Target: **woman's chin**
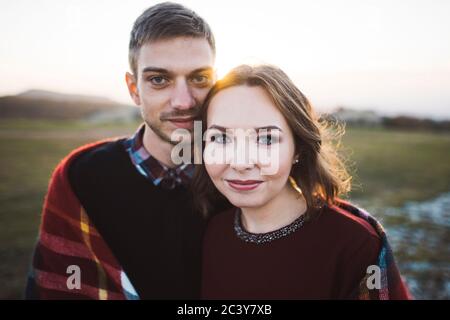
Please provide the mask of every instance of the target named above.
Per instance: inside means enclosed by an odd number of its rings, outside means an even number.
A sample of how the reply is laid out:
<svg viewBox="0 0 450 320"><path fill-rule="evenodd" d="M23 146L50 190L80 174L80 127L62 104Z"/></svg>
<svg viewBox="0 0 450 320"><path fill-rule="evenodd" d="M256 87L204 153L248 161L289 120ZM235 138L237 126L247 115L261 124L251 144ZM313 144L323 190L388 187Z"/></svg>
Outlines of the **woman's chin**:
<svg viewBox="0 0 450 320"><path fill-rule="evenodd" d="M235 207L244 208L259 207L263 205L263 201L260 200L262 199L254 199L253 200L251 196L240 195L242 196L233 196L227 197L228 199Z"/></svg>

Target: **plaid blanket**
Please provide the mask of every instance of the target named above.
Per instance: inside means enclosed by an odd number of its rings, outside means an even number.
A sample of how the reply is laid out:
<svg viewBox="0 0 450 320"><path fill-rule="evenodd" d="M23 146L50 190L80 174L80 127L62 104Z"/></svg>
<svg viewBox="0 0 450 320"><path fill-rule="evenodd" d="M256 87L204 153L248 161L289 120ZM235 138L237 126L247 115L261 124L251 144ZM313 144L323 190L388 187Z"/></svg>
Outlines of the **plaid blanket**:
<svg viewBox="0 0 450 320"><path fill-rule="evenodd" d="M392 250L383 227L377 220L364 210L346 201L339 199L337 205L333 206L335 210L340 211L344 210L354 215L367 221L375 230L378 234L381 240L381 248L377 260L377 265L381 271L380 284L379 289L369 289L367 283L371 274L367 274L360 282L358 295L358 299L363 300L400 300L411 299L413 298L401 276L396 264Z"/></svg>
<svg viewBox="0 0 450 320"><path fill-rule="evenodd" d="M102 300L115 299L138 299L138 296L121 266L114 256L107 244L97 231L72 190L68 178L67 170L72 160L82 153L92 148L95 148L110 140L104 140L80 147L64 158L54 171L44 203L38 240L33 257L32 266L29 274L26 292L26 299L98 299ZM71 275L75 274L73 265L80 271L80 287L69 284Z"/></svg>
<svg viewBox="0 0 450 320"><path fill-rule="evenodd" d="M70 186L67 171L72 160L82 153L106 143L111 140L105 140L83 146L75 150L62 160L53 173L44 203L39 234L28 279L26 294L26 299L140 299L123 269L106 243L90 220ZM377 263L381 270L381 288L377 290L369 290L366 284L370 274L360 281L359 299L408 299L412 298L401 278L385 233L381 225L365 211L340 199L334 210L344 210L368 221L380 235L382 246ZM74 266L78 267L80 271L80 286L75 288L68 283Z"/></svg>

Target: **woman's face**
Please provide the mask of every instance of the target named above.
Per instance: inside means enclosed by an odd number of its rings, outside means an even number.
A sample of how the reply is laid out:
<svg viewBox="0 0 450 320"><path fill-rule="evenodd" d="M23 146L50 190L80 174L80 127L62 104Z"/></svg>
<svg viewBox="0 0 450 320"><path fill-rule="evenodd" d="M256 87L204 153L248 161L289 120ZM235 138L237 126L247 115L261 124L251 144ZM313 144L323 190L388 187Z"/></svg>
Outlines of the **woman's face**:
<svg viewBox="0 0 450 320"><path fill-rule="evenodd" d="M294 160L295 146L293 134L285 118L273 103L269 95L260 87L251 87L242 85L225 89L217 94L210 103L207 115L207 128L204 155L206 169L216 188L234 205L238 207L257 207L264 206L283 191L289 188L287 181Z"/></svg>

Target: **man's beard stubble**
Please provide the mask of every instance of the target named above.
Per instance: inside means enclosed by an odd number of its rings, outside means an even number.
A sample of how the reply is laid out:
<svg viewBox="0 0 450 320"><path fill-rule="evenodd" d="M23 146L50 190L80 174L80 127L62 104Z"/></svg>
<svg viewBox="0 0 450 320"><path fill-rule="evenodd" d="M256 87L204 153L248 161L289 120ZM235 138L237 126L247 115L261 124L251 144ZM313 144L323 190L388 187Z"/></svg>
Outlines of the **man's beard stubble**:
<svg viewBox="0 0 450 320"><path fill-rule="evenodd" d="M151 123L145 120L144 121L148 127L149 128L163 141L169 143L173 145L176 145L177 143L176 141L172 141L170 137L161 130L159 126L152 125Z"/></svg>
<svg viewBox="0 0 450 320"><path fill-rule="evenodd" d="M168 121L173 118L182 117L191 117L196 120L198 119L198 114L199 106L186 110L177 111L173 112L163 113L160 115L160 119L161 123ZM164 133L160 126L152 124L145 118L147 118L143 109L142 109L141 113L145 123L161 140L170 144L174 146L180 142L171 140L171 137ZM191 135L193 133L189 130Z"/></svg>

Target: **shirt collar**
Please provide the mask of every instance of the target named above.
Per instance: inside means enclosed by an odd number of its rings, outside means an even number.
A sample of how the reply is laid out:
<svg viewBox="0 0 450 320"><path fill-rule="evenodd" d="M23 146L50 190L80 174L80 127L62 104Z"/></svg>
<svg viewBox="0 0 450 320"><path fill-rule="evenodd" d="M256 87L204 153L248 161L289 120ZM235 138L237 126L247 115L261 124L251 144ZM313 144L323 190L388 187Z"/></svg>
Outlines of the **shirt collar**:
<svg viewBox="0 0 450 320"><path fill-rule="evenodd" d="M147 178L156 186L162 185L161 186L167 189L174 189L176 186L181 185L188 186L191 180L194 172L194 164L182 164L174 168L170 168L163 164L151 155L145 148L143 144L143 136L145 129L145 124L142 125L133 136L124 141L125 148L129 155L132 162L140 174Z"/></svg>

